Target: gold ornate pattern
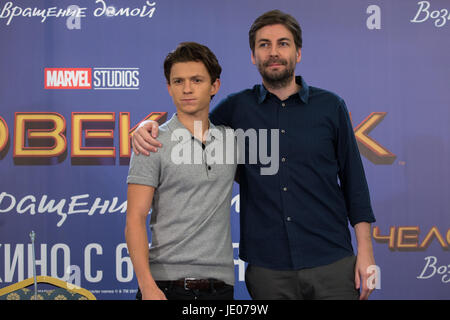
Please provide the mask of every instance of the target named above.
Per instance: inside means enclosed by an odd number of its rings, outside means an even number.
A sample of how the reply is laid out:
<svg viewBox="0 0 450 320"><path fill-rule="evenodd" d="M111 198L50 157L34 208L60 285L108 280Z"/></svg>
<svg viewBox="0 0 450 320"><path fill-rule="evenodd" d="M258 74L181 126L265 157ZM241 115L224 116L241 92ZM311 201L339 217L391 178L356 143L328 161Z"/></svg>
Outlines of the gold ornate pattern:
<svg viewBox="0 0 450 320"><path fill-rule="evenodd" d="M57 288L53 290L39 290L36 300L96 300L96 297L92 293L87 290L55 278L47 276L38 276L35 280L39 283L44 283L51 284ZM29 278L12 285L0 289L0 300L35 300L34 291L26 288L34 284L34 278Z"/></svg>

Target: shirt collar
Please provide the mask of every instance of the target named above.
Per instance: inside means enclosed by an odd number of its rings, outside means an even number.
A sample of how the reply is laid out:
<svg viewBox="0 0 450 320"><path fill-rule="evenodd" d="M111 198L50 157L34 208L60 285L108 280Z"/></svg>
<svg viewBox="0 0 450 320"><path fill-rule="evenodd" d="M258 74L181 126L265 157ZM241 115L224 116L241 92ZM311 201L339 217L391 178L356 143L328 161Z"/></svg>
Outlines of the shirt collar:
<svg viewBox="0 0 450 320"><path fill-rule="evenodd" d="M172 135L176 137L178 141L182 143L186 143L192 139L193 136L187 128L180 122L178 118L177 113L174 113L171 118L171 119L167 121L167 125L170 130L172 133ZM209 123L209 129L207 132L207 136L206 140L209 141L212 139L216 139L220 141L222 141L222 137L220 134L216 134L216 130L220 130L208 119ZM182 136L176 134L176 129L185 129L187 133L191 138L191 139L186 140L185 138L184 140ZM214 130L210 131L212 130L210 129L216 129Z"/></svg>
<svg viewBox="0 0 450 320"><path fill-rule="evenodd" d="M296 83L300 85L302 87L301 88L297 94L303 103L308 103L309 95L309 87L302 77L300 76L296 76L295 79ZM265 88L263 84L259 85L257 85L257 89L256 91L258 102L258 104L261 104L265 100L269 93L269 91Z"/></svg>

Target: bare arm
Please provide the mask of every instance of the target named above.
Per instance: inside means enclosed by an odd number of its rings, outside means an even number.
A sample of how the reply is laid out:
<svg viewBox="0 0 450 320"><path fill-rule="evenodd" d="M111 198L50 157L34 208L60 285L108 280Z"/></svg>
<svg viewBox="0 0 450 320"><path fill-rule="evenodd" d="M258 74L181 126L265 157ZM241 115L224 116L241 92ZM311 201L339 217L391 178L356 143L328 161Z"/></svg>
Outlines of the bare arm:
<svg viewBox="0 0 450 320"><path fill-rule="evenodd" d="M367 281L371 274L368 274L368 267L376 264L373 253L372 241L371 236L371 227L370 223L366 222L360 222L354 226L357 243L357 259L355 269L355 285L357 289L361 289L360 292L360 300L366 300L369 296L373 289L369 289Z"/></svg>
<svg viewBox="0 0 450 320"><path fill-rule="evenodd" d="M133 265L142 295L142 300L167 300L162 291L158 288L150 272L148 240L146 225L146 218L150 209L155 189L149 186L133 184L128 184L127 209L125 236L129 252Z"/></svg>
<svg viewBox="0 0 450 320"><path fill-rule="evenodd" d="M159 126L158 122L152 120L148 120L141 123L137 129L132 136L132 144L133 150L135 154L139 154L150 155L150 152L157 152L157 148L161 147L162 145L156 138L158 135L158 130Z"/></svg>

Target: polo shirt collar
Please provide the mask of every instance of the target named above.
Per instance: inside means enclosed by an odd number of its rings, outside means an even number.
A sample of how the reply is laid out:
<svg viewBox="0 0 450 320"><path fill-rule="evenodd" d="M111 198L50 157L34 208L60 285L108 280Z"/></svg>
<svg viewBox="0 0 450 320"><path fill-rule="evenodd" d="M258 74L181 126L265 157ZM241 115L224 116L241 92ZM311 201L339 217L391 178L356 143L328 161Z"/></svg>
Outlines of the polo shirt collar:
<svg viewBox="0 0 450 320"><path fill-rule="evenodd" d="M186 143L190 140L182 140L182 137L177 135L174 131L177 129L184 129L188 131L192 138L192 135L184 125L180 122L178 118L177 113L174 113L171 118L171 119L167 121L167 125L170 130L171 130L173 135L182 143ZM207 141L212 139L210 138L212 137L220 141L224 140L221 138L223 138L220 134L216 134L215 131L220 129L218 129L208 118L209 124L209 129L207 133L208 134L207 139ZM212 131L211 130L211 129L216 129Z"/></svg>
<svg viewBox="0 0 450 320"><path fill-rule="evenodd" d="M308 103L309 95L309 87L302 77L300 76L296 76L295 79L296 83L300 85L302 87L301 88L297 94L303 103ZM263 84L259 85L256 91L258 102L258 104L261 104L265 100L269 93L269 91L265 88Z"/></svg>

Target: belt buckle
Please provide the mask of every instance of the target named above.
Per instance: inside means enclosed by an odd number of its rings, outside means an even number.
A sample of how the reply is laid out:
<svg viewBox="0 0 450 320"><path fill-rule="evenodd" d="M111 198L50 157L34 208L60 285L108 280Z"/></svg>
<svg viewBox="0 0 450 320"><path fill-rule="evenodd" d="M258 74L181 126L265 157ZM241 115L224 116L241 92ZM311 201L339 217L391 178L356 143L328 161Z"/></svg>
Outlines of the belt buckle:
<svg viewBox="0 0 450 320"><path fill-rule="evenodd" d="M187 281L194 280L196 280L196 278L184 278L184 289L186 290L191 289L187 287Z"/></svg>

